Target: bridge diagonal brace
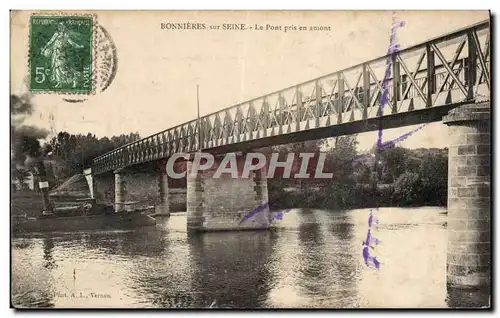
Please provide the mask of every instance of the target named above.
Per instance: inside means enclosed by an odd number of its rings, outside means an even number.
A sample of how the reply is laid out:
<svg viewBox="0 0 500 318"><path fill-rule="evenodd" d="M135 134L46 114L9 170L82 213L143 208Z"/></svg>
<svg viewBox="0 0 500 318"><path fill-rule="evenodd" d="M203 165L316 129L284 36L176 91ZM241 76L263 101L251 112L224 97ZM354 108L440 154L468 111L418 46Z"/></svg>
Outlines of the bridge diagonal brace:
<svg viewBox="0 0 500 318"><path fill-rule="evenodd" d="M315 101L316 87L317 86L314 86L311 93L306 102L307 105L304 105L305 110L302 120L307 120L315 118L314 112L311 110L311 102L314 101ZM311 115L309 119L307 119L307 114ZM312 105L312 106L316 106L314 105L316 104Z"/></svg>
<svg viewBox="0 0 500 318"><path fill-rule="evenodd" d="M298 97L298 93L296 89L293 95L292 100L290 104L287 104L285 98L284 101L286 105L287 113L285 123L289 125L290 125L296 122L295 116L291 115L293 114L293 108L294 104L297 108L298 103L297 102Z"/></svg>
<svg viewBox="0 0 500 318"><path fill-rule="evenodd" d="M378 89L378 91L373 93L375 94L373 95L378 95L378 93L382 92L382 95L384 90L376 76L373 70L369 64L367 64L367 68L370 74L373 78ZM391 108L392 110L392 103L391 103L388 98L387 101L386 101L390 109Z"/></svg>
<svg viewBox="0 0 500 318"><path fill-rule="evenodd" d="M181 125L180 130L180 140L179 138L180 144L180 150L181 152L185 152L186 142L186 134L184 128L185 127Z"/></svg>
<svg viewBox="0 0 500 318"><path fill-rule="evenodd" d="M326 104L330 106L331 107L326 107L325 108L322 113L322 114L320 115L325 116L330 114L330 112L326 111L330 108L332 113L335 113L335 108L332 102L331 98L334 93L337 83L336 79L332 88L332 89L331 93L326 95L327 99ZM322 84L321 87L326 93L326 91L324 88Z"/></svg>
<svg viewBox="0 0 500 318"><path fill-rule="evenodd" d="M278 95L278 98L272 109L270 109L271 123L271 127L274 119L274 123L275 121L277 126L281 125L280 119L278 115L277 117L277 114L280 113L280 109L279 105L280 99Z"/></svg>
<svg viewBox="0 0 500 318"><path fill-rule="evenodd" d="M345 109L343 109L343 113L344 111L347 112L351 109L351 105L353 100L353 96L351 95L347 101L346 106L345 104Z"/></svg>
<svg viewBox="0 0 500 318"><path fill-rule="evenodd" d="M290 106L282 92L279 96L280 115L281 126L289 125L292 123L289 115L290 111ZM295 100L295 94L297 93L294 93L291 104L293 105L293 104Z"/></svg>
<svg viewBox="0 0 500 318"><path fill-rule="evenodd" d="M325 92L326 94L325 96L321 96L321 100L318 102L323 106L327 105L325 106L327 107L321 107L319 108L317 116L319 117L323 117L328 111L329 106L328 99L329 99L325 89L324 88L323 84L319 81L318 81L317 85L321 92ZM324 102L323 103L323 98L326 97L328 101Z"/></svg>
<svg viewBox="0 0 500 318"><path fill-rule="evenodd" d="M486 39L484 48L482 53L485 59L486 62L489 52L489 35ZM475 88L475 93L476 95L479 87L479 85L484 75L484 73L481 69L481 73L476 83Z"/></svg>
<svg viewBox="0 0 500 318"><path fill-rule="evenodd" d="M222 121L220 118L220 117L219 113L217 113L214 121L214 125L213 130L214 130L216 142L218 141L216 140L223 138L223 132Z"/></svg>
<svg viewBox="0 0 500 318"><path fill-rule="evenodd" d="M257 122L258 117L254 105L252 101L250 101L246 116L247 120L246 123L248 131L248 132L253 133L255 130L257 125L255 125Z"/></svg>
<svg viewBox="0 0 500 318"><path fill-rule="evenodd" d="M414 71L412 74L412 76L416 76L419 70L425 56L426 56L426 52L424 51L420 56ZM413 81L405 90L402 96L402 100L406 99L408 94L410 90L413 85Z"/></svg>
<svg viewBox="0 0 500 318"><path fill-rule="evenodd" d="M161 134L161 156L164 157L165 157L166 147L166 139L165 134L167 133L163 132Z"/></svg>
<svg viewBox="0 0 500 318"><path fill-rule="evenodd" d="M371 92L369 107L374 107L377 102L377 100L379 97L382 91L381 87L377 86L375 86L375 87L372 93ZM391 106L392 108L392 105Z"/></svg>
<svg viewBox="0 0 500 318"><path fill-rule="evenodd" d="M334 80L331 92L328 97L327 103L331 106L332 112L332 114L335 114L336 112L335 106L332 101L332 96L334 96L334 93L337 86L338 81L336 80Z"/></svg>
<svg viewBox="0 0 500 318"><path fill-rule="evenodd" d="M377 86L376 89L371 95L372 96L371 99L369 107L371 108L375 107L376 102L377 104L377 99L378 99L381 93L381 91ZM371 109L369 113L371 114Z"/></svg>
<svg viewBox="0 0 500 318"><path fill-rule="evenodd" d="M234 121L228 109L226 109L225 114L224 122L224 126L226 134L226 139L235 134L235 128Z"/></svg>
<svg viewBox="0 0 500 318"><path fill-rule="evenodd" d="M462 50L465 45L466 41L466 37L463 37L462 40L457 48L450 64L451 64L451 68L452 70L458 60L458 58ZM446 74L445 78L439 89L436 92L436 96L433 102L434 104L437 99L438 95L442 92L447 81L450 76L449 74Z"/></svg>
<svg viewBox="0 0 500 318"><path fill-rule="evenodd" d="M344 82L348 89L351 94L351 100L350 98L348 105L347 103L347 107L349 107L353 99L358 108L361 110L363 110L363 106L362 105L357 98L356 94L350 86L344 74L342 72L342 76L344 80ZM360 80L362 76L362 73L360 73L356 82L355 87L358 87Z"/></svg>
<svg viewBox="0 0 500 318"><path fill-rule="evenodd" d="M451 77L447 73L445 79L441 85L440 89L437 92L436 90L435 96L432 102L434 104L435 104L440 94L441 93L442 93L446 84L448 78ZM462 69L463 68L460 68L456 70L455 69L454 73L457 77L458 75ZM452 82L450 84L450 89L452 86L454 82L455 84L455 81L453 79Z"/></svg>
<svg viewBox="0 0 500 318"><path fill-rule="evenodd" d="M259 131L260 129L264 129L263 130L267 129L264 124L264 120L263 116L265 116L264 112L264 108L263 106L265 101L263 101L263 103L261 106L261 108L258 114L257 115L257 111L255 112L256 116L256 127L255 131Z"/></svg>
<svg viewBox="0 0 500 318"><path fill-rule="evenodd" d="M434 43L431 43L430 45L436 54L443 64L443 66L447 71L449 76L451 76L454 81L455 81L457 85L464 95L466 98L467 94L467 91L454 72L450 67L450 66L441 52ZM443 81L446 82L446 81L447 80Z"/></svg>
<svg viewBox="0 0 500 318"><path fill-rule="evenodd" d="M241 108L241 105L238 105L236 110L235 119L235 126L238 127L234 130L236 131L237 129L238 136L245 132L246 125L244 123L243 112Z"/></svg>
<svg viewBox="0 0 500 318"><path fill-rule="evenodd" d="M427 99L425 95L418 84L417 84L415 79L400 56L401 55L396 55L396 58L399 62L401 66L405 72L420 96L426 105L427 102Z"/></svg>
<svg viewBox="0 0 500 318"><path fill-rule="evenodd" d="M485 58L486 57L488 52L487 52L489 44L488 37L486 41L486 45L485 50L486 48L485 56L483 56L483 54L480 49L480 45L478 37L476 32L472 32L472 37L477 51L477 56L480 62L481 67L486 80L486 83L488 87L489 90L490 88L490 77L489 72L486 65Z"/></svg>
<svg viewBox="0 0 500 318"><path fill-rule="evenodd" d="M216 136L215 125L215 119L214 117L213 122L210 118L207 122L207 128L206 126L207 135L207 141L210 146L210 143L214 143L217 138Z"/></svg>
<svg viewBox="0 0 500 318"><path fill-rule="evenodd" d="M199 150L200 150L204 148L204 128L203 130L204 124L204 120L203 118L199 118L201 119L195 124L195 128L194 132L195 136L195 140L198 148L196 149Z"/></svg>

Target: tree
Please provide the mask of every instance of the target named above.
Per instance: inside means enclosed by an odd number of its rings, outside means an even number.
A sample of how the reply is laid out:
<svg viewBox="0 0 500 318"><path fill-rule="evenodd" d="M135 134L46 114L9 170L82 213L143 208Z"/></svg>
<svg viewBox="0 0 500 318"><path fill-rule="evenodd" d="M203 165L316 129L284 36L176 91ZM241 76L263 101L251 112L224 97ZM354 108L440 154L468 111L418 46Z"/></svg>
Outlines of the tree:
<svg viewBox="0 0 500 318"><path fill-rule="evenodd" d="M52 138L49 142L54 157L59 162L57 174L61 178L67 178L77 173L81 173L84 168L91 166L93 159L105 153L141 138L138 133L123 134L109 138L105 137L99 139L94 135L90 133L86 134L71 134L64 131L58 133L58 135Z"/></svg>
<svg viewBox="0 0 500 318"><path fill-rule="evenodd" d="M371 171L370 167L363 163L357 163L354 167L355 171L356 183L367 185L365 184L370 184L372 171Z"/></svg>
<svg viewBox="0 0 500 318"><path fill-rule="evenodd" d="M426 153L423 157L420 167L419 177L422 183L421 196L424 204L435 205L446 205L447 197L448 164L448 159L446 155L438 153Z"/></svg>
<svg viewBox="0 0 500 318"><path fill-rule="evenodd" d="M411 154L411 151L408 149L400 147L393 147L380 152L380 159L382 162L382 183L391 183L395 181L401 175L406 171L409 166L409 162Z"/></svg>
<svg viewBox="0 0 500 318"><path fill-rule="evenodd" d="M327 161L325 164L326 167L326 171L333 173L332 183L354 183L354 165L357 154L357 147L358 143L356 134L347 136L336 137L335 142L335 147L328 152Z"/></svg>
<svg viewBox="0 0 500 318"><path fill-rule="evenodd" d="M420 195L421 183L420 176L416 173L406 172L399 176L394 185L394 189L393 198L397 205L412 205L418 203Z"/></svg>

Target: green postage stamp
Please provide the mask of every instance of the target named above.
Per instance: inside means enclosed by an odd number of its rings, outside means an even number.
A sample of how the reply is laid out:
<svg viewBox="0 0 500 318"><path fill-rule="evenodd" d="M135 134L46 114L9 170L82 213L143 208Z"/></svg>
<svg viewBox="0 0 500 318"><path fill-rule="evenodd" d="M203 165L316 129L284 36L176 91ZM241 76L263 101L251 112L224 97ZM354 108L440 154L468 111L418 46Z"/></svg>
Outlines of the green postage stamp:
<svg viewBox="0 0 500 318"><path fill-rule="evenodd" d="M34 15L30 17L29 86L31 91L35 93L88 94L94 92L93 69L93 32L95 23L93 15L55 15Z"/></svg>

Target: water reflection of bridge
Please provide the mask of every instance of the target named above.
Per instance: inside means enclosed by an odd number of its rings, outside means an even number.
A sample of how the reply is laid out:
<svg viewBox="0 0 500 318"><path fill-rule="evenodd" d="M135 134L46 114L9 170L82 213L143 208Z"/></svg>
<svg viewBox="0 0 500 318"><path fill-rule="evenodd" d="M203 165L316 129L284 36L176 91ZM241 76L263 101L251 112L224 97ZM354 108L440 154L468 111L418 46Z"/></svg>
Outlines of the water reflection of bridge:
<svg viewBox="0 0 500 318"><path fill-rule="evenodd" d="M35 292L22 298L22 304L45 306L72 306L70 300L56 296L67 291L88 290L99 286L100 292L108 292L113 298L94 305L122 307L203 308L215 303L213 307L251 308L274 307L318 307L341 308L367 306L366 298L379 305L380 298L373 293L393 293L392 284L405 277L403 269L393 271L402 263L386 264L379 274L362 265L361 241L366 233L366 211L340 212L298 209L291 212L271 231L196 233L176 232L171 226L142 228L131 231L101 232L47 236L24 243L16 243L16 249L36 251L34 254L24 253L33 264L34 271L23 272L23 284L33 287ZM418 216L400 215L400 209L393 209L398 213L398 219L384 217L384 223L394 235L391 240L384 240L384 247L400 246L401 237L413 242L402 246L423 246L418 241L426 241L422 234L441 233L436 237L442 246L446 235L441 228L418 224L422 230L411 228L393 229L409 217L417 223L423 223ZM484 305L485 295L478 295L478 291L449 290L449 306L471 306ZM425 271L410 273L403 289L409 296L416 291L410 287ZM431 260L441 249L422 248L421 255L426 261L425 267L433 267ZM408 256L406 251L391 249L395 255L392 260ZM378 276L385 286L376 286L377 278L366 276ZM416 288L428 289L427 283ZM442 299L431 299L439 305ZM425 211L415 211L419 216ZM82 301L79 305L91 304ZM72 276L76 267L76 277ZM413 304L413 299L405 302Z"/></svg>

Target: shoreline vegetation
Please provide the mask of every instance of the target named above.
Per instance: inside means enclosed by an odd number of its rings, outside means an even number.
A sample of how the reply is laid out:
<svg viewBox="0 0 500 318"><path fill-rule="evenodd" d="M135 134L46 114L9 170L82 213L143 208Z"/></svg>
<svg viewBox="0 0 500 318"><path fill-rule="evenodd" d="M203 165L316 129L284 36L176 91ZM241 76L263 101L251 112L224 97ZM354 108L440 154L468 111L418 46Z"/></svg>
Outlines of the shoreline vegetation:
<svg viewBox="0 0 500 318"><path fill-rule="evenodd" d="M447 202L448 158L448 149L426 148L411 149L395 146L378 151L375 144L370 151L363 153L358 153L356 136L334 137L335 146L327 150L327 155L324 171L333 173L333 179L287 179L276 177L268 180L269 203L272 209L301 208L314 208L337 209L387 207L438 206L446 206ZM285 161L287 152L318 152L326 144L322 140L278 146L272 150L280 152L280 161ZM308 171L313 173L313 163Z"/></svg>
<svg viewBox="0 0 500 318"><path fill-rule="evenodd" d="M386 207L447 206L447 181L448 153L447 149L427 148L410 149L394 145L379 151L375 143L370 150L363 152L357 150L357 135L351 135L319 140L302 142L262 148L252 150L265 154L278 153L280 162L286 161L288 153L295 153L290 178L283 178L284 168L277 168L273 178L267 180L268 186L269 205L271 210L295 208L319 208L336 210L341 209ZM104 137L99 139L91 134L85 135L60 132L46 143L40 146L41 152L47 154L44 158L50 189L54 189L76 174L80 174L84 167L88 167L93 158L120 145L141 138L137 133L108 138ZM25 180L30 174L30 168L22 164L26 156L17 156L12 157L12 196L13 206L25 205L21 202L28 198L26 192L31 192L30 205L38 206L35 202L40 196L35 174L34 191L26 190ZM311 177L306 179L293 179L301 167L300 153L315 153L314 157L309 160L307 171ZM334 174L331 179L317 179L313 178L320 153L326 153L326 160L322 172ZM23 136L19 141L13 141L14 148L22 151L27 137ZM175 188L185 188L185 179L176 181ZM82 189L73 189L75 196L81 196ZM20 192L19 186L24 187ZM178 168L185 169L184 165Z"/></svg>
<svg viewBox="0 0 500 318"><path fill-rule="evenodd" d="M278 161L285 162L289 153L295 153L291 178L283 178L283 168L277 168L273 179L267 179L268 187L269 205L271 209L302 208L318 208L337 209L394 206L398 207L415 206L447 206L448 150L433 148L408 149L397 145L398 140L387 142L381 150L375 143L370 150L362 152L357 149L357 134L324 139L293 143L256 149L243 149L267 155L278 152ZM12 206L24 203L19 201L33 201L40 196L38 185L38 175L35 163L39 162L45 171L44 181L48 181L49 190L53 190L91 165L93 159L115 148L140 139L140 135L136 133L123 134L116 136L99 138L92 134L73 134L63 131L56 133L25 124L24 120L33 114L34 108L30 94L18 95L12 94L10 99L11 115L11 196ZM334 174L331 179L293 179L294 174L302 171L300 153L315 153L314 157L309 160L306 172L314 177L320 153L326 153L326 158L322 172ZM172 188L186 188L186 178L172 181ZM186 170L185 162L180 162L176 169ZM73 190L75 195L83 189ZM291 192L290 188L300 190Z"/></svg>

